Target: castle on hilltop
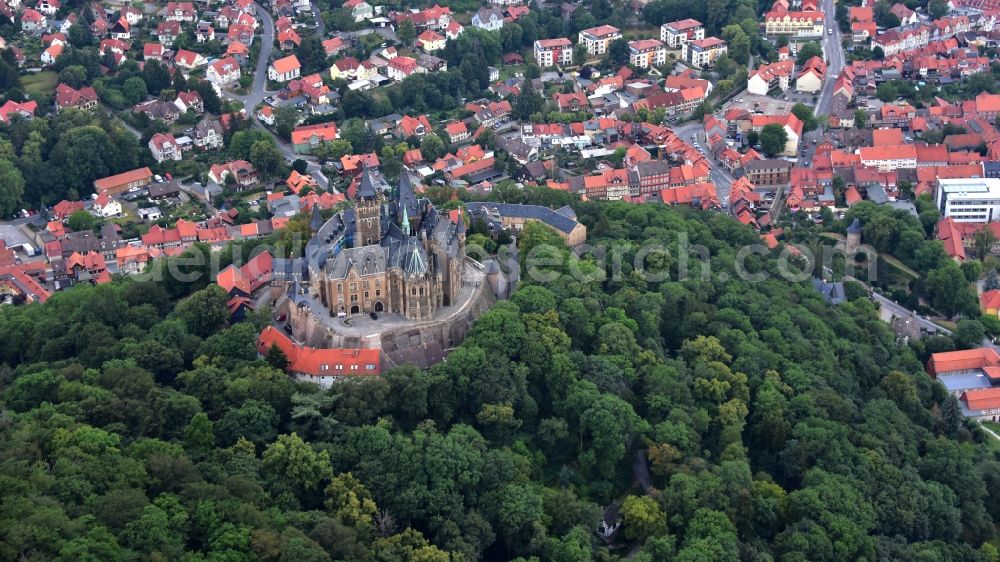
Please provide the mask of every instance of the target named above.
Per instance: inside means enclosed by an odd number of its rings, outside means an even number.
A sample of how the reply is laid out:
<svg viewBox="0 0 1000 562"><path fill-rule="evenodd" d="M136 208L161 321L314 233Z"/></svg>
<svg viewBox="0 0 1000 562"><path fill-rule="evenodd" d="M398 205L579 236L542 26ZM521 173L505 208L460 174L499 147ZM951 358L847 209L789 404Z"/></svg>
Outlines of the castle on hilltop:
<svg viewBox="0 0 1000 562"><path fill-rule="evenodd" d="M438 310L456 303L462 282L465 259L466 226L460 214L451 217L438 211L427 198L417 198L410 177L404 173L396 190L392 190L376 171L366 169L362 174L352 208L344 209L324 224L314 209L311 226L316 233L305 249L305 261L311 286L332 316L388 312L398 314L409 320L428 320Z"/></svg>

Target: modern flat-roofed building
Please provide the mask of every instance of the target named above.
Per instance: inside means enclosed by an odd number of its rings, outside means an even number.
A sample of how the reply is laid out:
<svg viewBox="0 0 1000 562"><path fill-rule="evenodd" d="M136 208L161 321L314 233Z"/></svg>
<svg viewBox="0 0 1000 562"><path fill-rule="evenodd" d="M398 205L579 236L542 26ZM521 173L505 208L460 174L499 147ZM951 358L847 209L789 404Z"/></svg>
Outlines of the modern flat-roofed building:
<svg viewBox="0 0 1000 562"><path fill-rule="evenodd" d="M724 40L714 37L707 38L683 43L682 52L682 57L690 66L698 68L709 66L719 57L727 53L727 46Z"/></svg>
<svg viewBox="0 0 1000 562"><path fill-rule="evenodd" d="M580 31L579 36L579 43L586 46L588 54L593 55L600 55L605 53L608 49L611 41L622 38L621 31L617 28L607 24Z"/></svg>
<svg viewBox="0 0 1000 562"><path fill-rule="evenodd" d="M673 49L680 48L685 42L700 40L705 38L705 30L703 24L691 18L663 24L661 27L661 40Z"/></svg>
<svg viewBox="0 0 1000 562"><path fill-rule="evenodd" d="M536 63L543 68L558 65L571 65L573 62L573 44L568 38L557 38L555 39L536 40L534 44L534 55Z"/></svg>
<svg viewBox="0 0 1000 562"><path fill-rule="evenodd" d="M1000 178L962 178L960 179L938 179L935 197L935 203L942 216L950 218L956 222L988 223L1000 219Z"/></svg>
<svg viewBox="0 0 1000 562"><path fill-rule="evenodd" d="M645 40L632 41L628 43L629 48L630 64L638 68L648 68L652 66L659 66L665 64L666 60L666 48L663 42L655 39L643 39Z"/></svg>

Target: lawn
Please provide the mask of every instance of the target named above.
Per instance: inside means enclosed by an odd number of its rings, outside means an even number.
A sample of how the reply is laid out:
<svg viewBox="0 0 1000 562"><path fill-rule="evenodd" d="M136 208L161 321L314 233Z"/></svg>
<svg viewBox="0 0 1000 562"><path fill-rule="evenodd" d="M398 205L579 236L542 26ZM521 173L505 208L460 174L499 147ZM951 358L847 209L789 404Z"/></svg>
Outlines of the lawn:
<svg viewBox="0 0 1000 562"><path fill-rule="evenodd" d="M39 73L29 74L21 77L21 81L24 91L30 96L36 96L43 97L53 95L57 81L57 73L50 71L37 72Z"/></svg>
<svg viewBox="0 0 1000 562"><path fill-rule="evenodd" d="M1000 423L994 422L980 422L983 426L991 430L996 434L1000 435ZM988 443L994 451L1000 451L1000 440L998 440L992 436L989 436L989 440Z"/></svg>

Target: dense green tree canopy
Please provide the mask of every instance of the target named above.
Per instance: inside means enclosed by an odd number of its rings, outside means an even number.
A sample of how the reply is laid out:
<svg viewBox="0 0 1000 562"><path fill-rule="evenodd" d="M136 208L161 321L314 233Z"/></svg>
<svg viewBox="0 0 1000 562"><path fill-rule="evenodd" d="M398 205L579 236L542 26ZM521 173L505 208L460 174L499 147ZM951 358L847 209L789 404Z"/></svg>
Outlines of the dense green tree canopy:
<svg viewBox="0 0 1000 562"><path fill-rule="evenodd" d="M0 308L0 419L0 480L6 484L0 515L0 560L372 560L378 561L535 560L542 561L781 560L995 560L994 523L1000 515L1000 463L978 426L964 422L958 402L923 371L927 353L955 347L953 338L933 337L908 346L899 342L862 291L840 306L828 306L809 283L782 279L775 254L753 254L743 264L767 279L751 282L736 274L736 252L759 236L726 216L664 206L574 202L574 208L591 233L590 242L616 248L616 260L576 255L548 228L531 222L520 235L521 255L549 251L545 283L526 276L512 298L483 314L445 361L423 371L411 365L388 368L382 377L341 382L328 389L287 377L276 353L258 358L254 344L266 314L229 326L225 292L195 276L129 279L57 293L44 304ZM668 246L654 264L669 275L654 278L635 268L644 243ZM594 534L606 507L616 500L622 526L607 542ZM494 196L561 203L566 194L499 187ZM882 233L875 211L859 204L851 212L871 219L873 240L898 247L900 235ZM962 272L945 259L934 262L935 283L966 282ZM680 240L706 249L706 275L697 259L681 260ZM972 343L983 327L962 321L959 340ZM896 227L921 229L918 219L897 217ZM226 266L237 253L226 249L216 255Z"/></svg>

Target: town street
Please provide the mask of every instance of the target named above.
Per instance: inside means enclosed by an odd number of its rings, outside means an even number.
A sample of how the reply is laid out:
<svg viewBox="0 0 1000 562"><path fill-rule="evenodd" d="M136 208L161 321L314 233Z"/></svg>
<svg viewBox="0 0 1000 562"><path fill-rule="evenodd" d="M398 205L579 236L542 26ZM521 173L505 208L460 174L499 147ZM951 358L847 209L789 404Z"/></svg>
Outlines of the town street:
<svg viewBox="0 0 1000 562"><path fill-rule="evenodd" d="M715 185L717 197L724 208L728 205L729 196L731 185L734 180L730 174L709 154L706 141L704 137L704 126L702 122L696 120L674 127L670 127L673 132L685 142L691 144L691 136L696 135L699 145L705 150L706 160L710 168L711 181Z"/></svg>
<svg viewBox="0 0 1000 562"><path fill-rule="evenodd" d="M263 30L260 40L261 44L257 62L253 85L249 94L243 96L227 93L228 99L237 100L243 102L248 118L253 118L252 113L255 107L262 102L263 98L268 94L266 90L267 82L267 69L275 38L275 31L273 19L269 13L262 5L255 3L256 15L261 19Z"/></svg>
<svg viewBox="0 0 1000 562"><path fill-rule="evenodd" d="M827 70L823 86L814 111L815 115L829 115L832 105L834 84L844 65L844 55L842 45L842 35L835 17L835 7L834 0L823 0L822 5L825 13L826 27L833 30L833 34L825 34L822 42L827 64Z"/></svg>

